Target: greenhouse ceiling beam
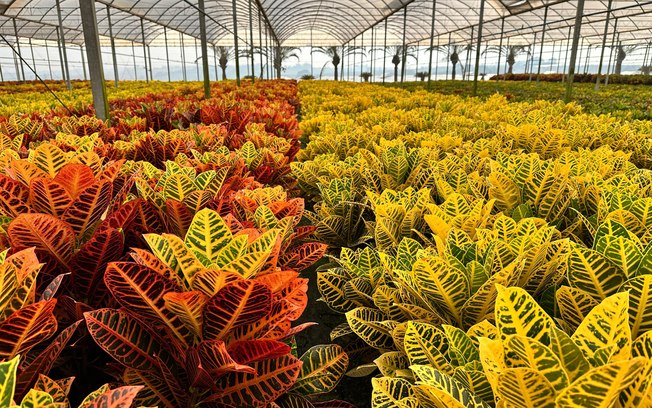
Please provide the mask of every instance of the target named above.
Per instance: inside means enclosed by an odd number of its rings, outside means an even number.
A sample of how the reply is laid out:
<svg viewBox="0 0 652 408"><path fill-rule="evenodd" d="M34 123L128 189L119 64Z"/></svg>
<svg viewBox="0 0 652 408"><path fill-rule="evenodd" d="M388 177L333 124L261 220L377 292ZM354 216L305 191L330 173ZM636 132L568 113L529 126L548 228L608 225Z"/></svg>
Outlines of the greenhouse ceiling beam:
<svg viewBox="0 0 652 408"><path fill-rule="evenodd" d="M561 26L553 28L548 28L548 31L562 30L573 26L573 24L568 22L574 21L574 17L569 17L548 22L547 25L551 26L555 24L564 24ZM535 30L538 32L542 31L543 27L542 22L534 25L529 26L525 29L513 29L506 31L500 31L509 38L509 34L533 33L535 27L541 27L541 30ZM471 26L466 27L461 27L454 30L438 33L436 37L441 37L449 34L453 34L462 31L469 30ZM623 16L618 16L619 19L629 18L647 14L652 14L652 11L643 11ZM612 9L612 12L622 11L640 7L640 3L635 4ZM596 16L607 15L607 10L584 14L583 18L595 17ZM500 18L486 22L485 25L492 23L500 23ZM604 21L604 19L600 19L588 22L590 24L595 24ZM498 35L497 31L490 34L485 37L492 37ZM599 36L602 34L592 34L584 37L592 37ZM642 4L644 5L648 5L652 4L652 0ZM413 44L423 40L423 39L419 40L415 40L409 44ZM558 4L565 2L569 0L563 0L565 1L553 3ZM640 28L642 31L644 28Z"/></svg>
<svg viewBox="0 0 652 408"><path fill-rule="evenodd" d="M266 12L266 11L259 0L255 0L256 5L265 22L268 27L270 33L276 42L276 43L279 47L281 44L277 35Z"/></svg>
<svg viewBox="0 0 652 408"><path fill-rule="evenodd" d="M403 6L392 11L387 15L380 19L376 21L370 26L362 30L348 39L342 43L342 45L347 43L355 38L368 29L369 27L377 25L382 22L388 20L390 17L399 12L411 4L416 0L408 0L407 2L402 5Z"/></svg>

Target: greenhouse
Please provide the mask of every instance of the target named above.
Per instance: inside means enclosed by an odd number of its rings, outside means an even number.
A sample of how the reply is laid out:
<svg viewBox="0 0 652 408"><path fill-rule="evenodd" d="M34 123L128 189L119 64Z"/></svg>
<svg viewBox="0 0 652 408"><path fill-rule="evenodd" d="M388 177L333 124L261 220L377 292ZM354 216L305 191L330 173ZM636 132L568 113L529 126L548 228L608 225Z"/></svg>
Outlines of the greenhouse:
<svg viewBox="0 0 652 408"><path fill-rule="evenodd" d="M0 0L0 408L241 408L652 408L652 0Z"/></svg>

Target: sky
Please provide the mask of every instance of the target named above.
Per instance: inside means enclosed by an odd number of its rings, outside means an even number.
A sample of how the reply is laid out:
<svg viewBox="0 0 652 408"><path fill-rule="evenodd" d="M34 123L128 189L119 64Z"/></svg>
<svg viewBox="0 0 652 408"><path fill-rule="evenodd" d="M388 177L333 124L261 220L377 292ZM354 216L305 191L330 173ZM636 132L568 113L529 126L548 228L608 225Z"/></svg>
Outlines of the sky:
<svg viewBox="0 0 652 408"><path fill-rule="evenodd" d="M28 80L36 78L27 65L34 67L42 79L61 79L61 67L58 48L52 47L34 46L31 50L28 43L21 43L21 54L26 62L23 69ZM318 78L333 79L333 69L327 58L317 53L311 54L309 46L299 50L300 60L292 59L285 63L282 77L297 79L304 75L311 74ZM145 80L145 72L142 46L116 48L119 80ZM541 73L562 72L566 53L560 53L560 46L555 49L547 45L543 49ZM185 78L191 81L201 79L201 56L194 47L186 47L184 51L185 59ZM164 47L151 47L153 79L158 80L168 80L167 58ZM72 79L84 79L82 51L78 46L72 45L67 48L67 55ZM600 52L600 48L594 48L589 51L585 47L578 57L579 72L597 72ZM16 68L12 51L7 47L0 47L0 68L3 80L16 80ZM417 54L418 61L409 57L406 69L406 79L415 81L415 73L419 71L427 72L429 54L423 46ZM170 80L184 80L184 66L182 62L182 50L178 47L169 47L168 52L170 63ZM635 73L643 64L644 48L627 57L623 65L623 73ZM498 55L489 53L480 57L480 72L486 72L488 77L496 73ZM437 72L436 79L445 79L447 60L445 53L441 52L433 55L433 72ZM529 61L537 72L539 49L534 50L534 61L530 61L525 54L518 56L514 69L515 74L525 72L525 64ZM344 79L360 81L360 56L356 56L354 77L352 63L345 60ZM103 47L102 54L106 80L110 80L114 78L110 47ZM382 81L382 52L375 53L375 81ZM393 67L388 54L386 65L385 78L389 81L393 80ZM215 61L209 48L209 68L211 80L215 80ZM250 63L241 57L241 76L251 73ZM235 75L235 61L230 61L227 70L227 77L233 79ZM362 61L364 71L371 71L371 59L368 54ZM258 76L260 71L259 56L256 56L254 70ZM608 64L609 50L607 50L604 65ZM502 57L501 72L505 71L504 62L505 58ZM461 55L462 62L466 63L466 55ZM217 74L221 80L221 71L218 67ZM458 66L458 79L461 74L460 66ZM470 59L474 61L474 51Z"/></svg>

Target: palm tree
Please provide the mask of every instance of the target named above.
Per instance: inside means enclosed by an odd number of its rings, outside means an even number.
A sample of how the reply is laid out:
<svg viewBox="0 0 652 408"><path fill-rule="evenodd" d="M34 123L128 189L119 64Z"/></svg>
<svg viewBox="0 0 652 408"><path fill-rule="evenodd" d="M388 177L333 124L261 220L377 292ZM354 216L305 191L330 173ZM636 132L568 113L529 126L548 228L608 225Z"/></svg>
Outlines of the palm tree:
<svg viewBox="0 0 652 408"><path fill-rule="evenodd" d="M398 77L399 63L400 65L404 54L406 58L411 57L416 60L417 58L417 47L413 46L406 46L401 45L397 46L388 46L388 53L393 56L391 61L394 66L394 82L398 82Z"/></svg>
<svg viewBox="0 0 652 408"><path fill-rule="evenodd" d="M230 61L235 55L235 50L233 47L219 46L216 47L217 51L218 63L222 71L223 80L227 80L226 71L229 59Z"/></svg>
<svg viewBox="0 0 652 408"><path fill-rule="evenodd" d="M326 62L322 68L322 72L328 63L331 63L334 67L334 80L338 82L338 66L343 58L353 54L357 54L362 53L364 56L364 53L360 51L360 48L351 46L343 47L343 55L340 55L340 51L342 51L342 47L332 46L327 47L318 47L314 48L312 52L321 54L326 56L331 61Z"/></svg>
<svg viewBox="0 0 652 408"><path fill-rule="evenodd" d="M458 63L460 63L460 54L467 52L474 48L470 45L464 45L450 44L446 45L434 46L433 49L446 53L448 55L448 59L452 65L452 74L451 79L455 81L456 75L456 68ZM463 73L465 69L464 64L461 64L462 71ZM428 47L428 52L430 49Z"/></svg>
<svg viewBox="0 0 652 408"><path fill-rule="evenodd" d="M508 69L507 74L513 74L513 67L516 61L517 56L521 54L530 52L530 45L508 45L503 47L496 46L492 46L487 48L483 53L493 52L506 56L506 61L508 65Z"/></svg>
<svg viewBox="0 0 652 408"><path fill-rule="evenodd" d="M276 72L277 79L281 79L281 72L285 70L283 67L283 63L289 59L296 58L298 62L300 58L296 51L301 52L300 48L292 47L282 47L274 46L270 48L266 48L254 47L253 50L249 49L243 53L250 58L252 53L256 55L262 54L266 59L268 55L271 55L272 65ZM263 67L261 67L261 78L263 71Z"/></svg>
<svg viewBox="0 0 652 408"><path fill-rule="evenodd" d="M638 45L625 45L619 44L617 47L616 63L614 72L616 75L620 75L622 70L622 64L627 56L631 54L641 47Z"/></svg>
<svg viewBox="0 0 652 408"><path fill-rule="evenodd" d="M294 47L272 47L272 53L273 67L275 68L277 75L277 79L281 79L281 71L285 70L283 67L283 63L288 60L295 57L297 61L300 61L300 58L297 52L301 53L301 49Z"/></svg>

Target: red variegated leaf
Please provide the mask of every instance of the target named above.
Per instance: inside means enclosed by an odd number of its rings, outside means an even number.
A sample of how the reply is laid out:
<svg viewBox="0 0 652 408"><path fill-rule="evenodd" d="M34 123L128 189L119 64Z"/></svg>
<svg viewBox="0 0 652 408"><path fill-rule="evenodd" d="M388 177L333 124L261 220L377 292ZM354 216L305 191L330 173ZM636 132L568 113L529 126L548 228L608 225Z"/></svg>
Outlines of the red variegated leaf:
<svg viewBox="0 0 652 408"><path fill-rule="evenodd" d="M119 229L127 229L135 219L138 211L138 207L142 204L142 199L138 198L130 201L121 205L114 211L110 212L104 220L100 224L97 229L97 232L112 228Z"/></svg>
<svg viewBox="0 0 652 408"><path fill-rule="evenodd" d="M314 408L314 405L306 398L302 396L295 394L289 393L285 394L275 401L275 402L279 408Z"/></svg>
<svg viewBox="0 0 652 408"><path fill-rule="evenodd" d="M31 207L34 212L39 212L49 214L57 217L61 217L72 203L73 200L62 185L52 179L46 178L36 178L31 181L30 185L29 202Z"/></svg>
<svg viewBox="0 0 652 408"><path fill-rule="evenodd" d="M48 300L52 299L58 290L65 276L69 275L71 273L64 273L66 274L61 274L57 276L50 282L42 293L39 300L43 301L44 300Z"/></svg>
<svg viewBox="0 0 652 408"><path fill-rule="evenodd" d="M67 345L81 323L81 319L66 328L42 351L37 355L33 357L29 356L21 360L19 367L16 391L16 395L21 396L25 394L36 380L40 374L47 375L63 350Z"/></svg>
<svg viewBox="0 0 652 408"><path fill-rule="evenodd" d="M167 216L167 222L169 226L169 230L181 237L184 237L193 219L194 214L190 211L186 205L176 200L168 199L166 201L165 212Z"/></svg>
<svg viewBox="0 0 652 408"><path fill-rule="evenodd" d="M137 264L144 266L158 273L168 279L174 281L177 285L182 286L183 284L180 276L152 253L139 248L132 248L131 256Z"/></svg>
<svg viewBox="0 0 652 408"><path fill-rule="evenodd" d="M242 276L234 272L225 271L221 271L213 269L204 269L197 272L193 277L192 284L192 288L200 291L206 295L212 297L227 284L243 280Z"/></svg>
<svg viewBox="0 0 652 408"><path fill-rule="evenodd" d="M118 302L131 312L157 325L167 327L173 336L187 345L192 341L193 335L189 328L182 322L180 318L168 309L165 305L164 294L172 292L181 292L181 288L173 282L147 267L133 263L117 262L109 264L107 268L104 279L107 287Z"/></svg>
<svg viewBox="0 0 652 408"><path fill-rule="evenodd" d="M95 311L85 313L84 315L88 330L94 341L114 359L125 366L138 370L153 370L159 367L155 356L160 355L168 356L158 341L138 320L121 311L112 309L100 309ZM167 356L165 359L168 363L172 360Z"/></svg>
<svg viewBox="0 0 652 408"><path fill-rule="evenodd" d="M301 316L307 305L308 301L307 291L308 289L308 279L297 278L284 288L279 295L279 298L282 299L289 304L289 311L286 318L292 321L297 319Z"/></svg>
<svg viewBox="0 0 652 408"><path fill-rule="evenodd" d="M19 182L11 179L3 175L0 175L0 215L12 217L12 218L16 217L20 214L29 212L29 208L26 204L28 197L29 190Z"/></svg>
<svg viewBox="0 0 652 408"><path fill-rule="evenodd" d="M328 245L314 242L310 242L301 245L301 246L293 248L283 253L279 260L280 263L286 267L301 271L307 268L317 262L323 257Z"/></svg>
<svg viewBox="0 0 652 408"><path fill-rule="evenodd" d="M82 237L90 231L101 218L104 213L107 209L112 196L112 186L109 181L105 180L96 183L84 190L73 202L63 215L63 220L69 223L78 237Z"/></svg>
<svg viewBox="0 0 652 408"><path fill-rule="evenodd" d="M81 164L68 164L61 168L55 177L54 180L67 191L69 197L74 200L78 197L81 192L92 185L95 181L95 177L93 171L89 166Z"/></svg>
<svg viewBox="0 0 652 408"><path fill-rule="evenodd" d="M8 230L9 237L13 250L19 250L34 247L39 252L47 253L54 259L67 269L75 246L75 234L71 227L66 223L53 216L46 214L21 214L10 223Z"/></svg>
<svg viewBox="0 0 652 408"><path fill-rule="evenodd" d="M298 272L290 270L285 270L287 271L282 271L270 273L259 276L255 278L256 281L267 285L269 286L273 294L276 294L284 289L294 280L299 276Z"/></svg>
<svg viewBox="0 0 652 408"><path fill-rule="evenodd" d="M193 387L198 388L209 389L215 391L216 389L214 378L208 371L203 368L196 348L188 350L186 354L185 369L189 384Z"/></svg>
<svg viewBox="0 0 652 408"><path fill-rule="evenodd" d="M103 277L108 263L120 260L124 252L124 244L123 235L117 230L112 228L95 233L89 241L85 244L81 248L74 257L71 264L72 274L70 287L72 292L76 294L78 299L84 299L88 300L90 304L99 305L99 301L103 298L106 293L106 288L103 281Z"/></svg>
<svg viewBox="0 0 652 408"><path fill-rule="evenodd" d="M249 340L245 341L239 341L229 345L228 350L229 354L240 364L249 364L261 360L272 358L276 358L290 353L291 349L289 345L275 340Z"/></svg>
<svg viewBox="0 0 652 408"><path fill-rule="evenodd" d="M217 401L236 406L265 406L275 400L292 387L299 375L301 362L291 355L285 355L280 357L256 362L252 364L256 371L256 375L244 373L230 373L218 381L219 392L206 400L208 401Z"/></svg>
<svg viewBox="0 0 652 408"><path fill-rule="evenodd" d="M42 374L39 374L38 379L33 387L36 390L45 392L50 395L53 399L55 403L62 403L67 404L68 401L67 394L61 387L57 382Z"/></svg>
<svg viewBox="0 0 652 408"><path fill-rule="evenodd" d="M211 297L204 309L204 322L203 333L205 339L224 339L233 328L253 323L267 316L271 309L271 292L268 286L254 281L238 281L225 285L215 296Z"/></svg>
<svg viewBox="0 0 652 408"><path fill-rule="evenodd" d="M26 353L33 347L54 334L57 328L57 321L53 313L54 308L56 304L56 299L39 302L26 306L12 313L7 319L0 323L0 360L8 360L21 353Z"/></svg>
<svg viewBox="0 0 652 408"><path fill-rule="evenodd" d="M166 307L180 318L183 323L189 328L196 337L201 337L203 318L202 311L208 300L208 297L199 291L191 291L189 292L173 292L164 294L164 299Z"/></svg>
<svg viewBox="0 0 652 408"><path fill-rule="evenodd" d="M125 372L123 378L125 383L129 385L139 385L144 386L143 390L139 393L135 401L135 406L143 406L152 407L157 406L161 408L173 408L186 406L187 401L182 400L179 402L180 396L175 393L175 390L171 390L169 386L159 373L134 370L128 368Z"/></svg>
<svg viewBox="0 0 652 408"><path fill-rule="evenodd" d="M312 404L316 408L356 408L356 406L348 402L340 400L329 400L331 401L317 402Z"/></svg>
<svg viewBox="0 0 652 408"><path fill-rule="evenodd" d="M245 372L253 374L255 373L254 369L246 365L240 364L234 360L227 350L224 342L220 340L213 340L209 341L202 341L197 347L197 354L200 360L201 366L203 368L210 374L216 378L228 372Z"/></svg>
<svg viewBox="0 0 652 408"><path fill-rule="evenodd" d="M131 408L134 400L139 392L143 387L141 386L125 386L107 391L99 396L90 403L86 408Z"/></svg>
<svg viewBox="0 0 652 408"><path fill-rule="evenodd" d="M98 176L98 178L112 182L114 181L122 166L126 162L122 158L121 160L113 161L109 163L102 171Z"/></svg>

